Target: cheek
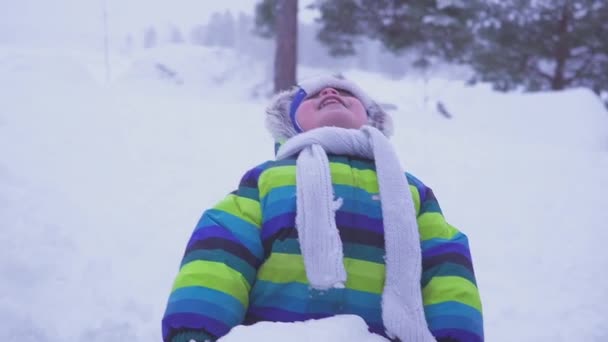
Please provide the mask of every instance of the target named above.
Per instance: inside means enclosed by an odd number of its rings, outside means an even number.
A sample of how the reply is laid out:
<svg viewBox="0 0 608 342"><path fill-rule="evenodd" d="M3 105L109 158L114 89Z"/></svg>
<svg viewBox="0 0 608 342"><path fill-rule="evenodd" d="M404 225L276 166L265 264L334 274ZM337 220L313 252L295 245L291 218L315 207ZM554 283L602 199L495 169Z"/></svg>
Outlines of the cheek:
<svg viewBox="0 0 608 342"><path fill-rule="evenodd" d="M317 118L316 115L316 109L311 101L304 101L297 109L295 118L301 128L305 131L310 129L316 127Z"/></svg>
<svg viewBox="0 0 608 342"><path fill-rule="evenodd" d="M365 109L362 105L359 105L355 108L353 108L354 117L358 124L363 125L367 124L368 122L368 117L367 113Z"/></svg>

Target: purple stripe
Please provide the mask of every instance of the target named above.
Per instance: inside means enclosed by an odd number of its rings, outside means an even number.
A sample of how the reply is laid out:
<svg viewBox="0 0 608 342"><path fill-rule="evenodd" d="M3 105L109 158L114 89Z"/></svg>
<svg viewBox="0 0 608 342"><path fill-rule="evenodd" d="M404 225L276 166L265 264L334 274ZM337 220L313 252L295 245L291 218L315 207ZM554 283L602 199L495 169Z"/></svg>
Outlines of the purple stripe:
<svg viewBox="0 0 608 342"><path fill-rule="evenodd" d="M424 250L422 254L423 258L435 256L442 254L451 253L457 253L467 257L470 260L470 253L468 247L460 243L454 242L448 242L437 246Z"/></svg>
<svg viewBox="0 0 608 342"><path fill-rule="evenodd" d="M339 211L336 214L336 224L340 227L345 227L367 231L382 235L384 231L383 223L381 219L376 219L363 215ZM293 212L289 212L284 214L274 217L263 224L262 235L262 239L265 240L277 233L281 228L293 228L295 225L295 220L296 214Z"/></svg>
<svg viewBox="0 0 608 342"><path fill-rule="evenodd" d="M444 341L473 342L483 342L483 337L469 331L458 329L443 329L441 330L431 331L438 341L446 340Z"/></svg>
<svg viewBox="0 0 608 342"><path fill-rule="evenodd" d="M260 175L264 170L265 169L261 167L257 167L255 168L250 170L242 177L241 184L250 184L257 187L258 180Z"/></svg>
<svg viewBox="0 0 608 342"><path fill-rule="evenodd" d="M317 319L324 318L332 316L332 314L326 313L297 313L289 311L276 308L262 307L257 307L255 308L250 308L248 314L256 316L258 321L269 321L288 322L292 322L303 321L311 319Z"/></svg>
<svg viewBox="0 0 608 342"><path fill-rule="evenodd" d="M211 238L220 238L228 240L237 243L241 243L234 236L232 233L230 233L227 229L220 226L207 226L198 229L193 233L186 249L188 249L194 244L200 241Z"/></svg>
<svg viewBox="0 0 608 342"><path fill-rule="evenodd" d="M265 240L269 237L273 236L278 231L283 228L291 228L295 226L295 218L296 214L294 212L290 212L275 217L264 223L261 234L262 234L262 239Z"/></svg>
<svg viewBox="0 0 608 342"><path fill-rule="evenodd" d="M363 215L351 213L340 211L336 212L336 223L338 226L364 230L373 232L382 235L384 232L383 221L380 219L376 219Z"/></svg>
<svg viewBox="0 0 608 342"><path fill-rule="evenodd" d="M203 330L215 336L223 336L229 332L230 328L221 322L206 316L192 313L176 313L163 318L163 336L168 337L171 333L172 330L181 330L185 329L192 330Z"/></svg>

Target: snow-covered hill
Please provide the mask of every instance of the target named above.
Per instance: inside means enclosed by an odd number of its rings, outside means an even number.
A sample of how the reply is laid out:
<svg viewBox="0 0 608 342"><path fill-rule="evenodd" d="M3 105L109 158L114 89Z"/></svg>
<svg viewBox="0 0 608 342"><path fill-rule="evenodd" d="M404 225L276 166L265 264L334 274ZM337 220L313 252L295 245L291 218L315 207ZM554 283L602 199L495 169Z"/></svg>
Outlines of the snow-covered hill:
<svg viewBox="0 0 608 342"><path fill-rule="evenodd" d="M202 211L234 188L245 170L273 156L273 145L263 123L266 94L271 90L265 64L226 50L170 46L117 63L110 83L101 82L104 74L98 59L79 53L0 48L0 268L0 341L81 341L160 341L160 318L186 242ZM487 341L608 341L608 277L602 273L608 268L606 191L608 187L608 115L596 96L584 89L542 94L500 94L481 86L470 88L459 82L434 79L426 83L413 79L390 80L381 75L352 70L338 70L359 83L381 102L391 105L396 124L395 143L406 168L434 188L449 221L469 235L484 308ZM248 340L285 336L281 326L272 329L240 328L229 341L238 341L237 332L249 329ZM329 323L362 328L358 319L339 318ZM454 118L448 120L434 111L439 99ZM338 330L331 337L298 333L293 336L346 339ZM337 70L300 69L301 76Z"/></svg>

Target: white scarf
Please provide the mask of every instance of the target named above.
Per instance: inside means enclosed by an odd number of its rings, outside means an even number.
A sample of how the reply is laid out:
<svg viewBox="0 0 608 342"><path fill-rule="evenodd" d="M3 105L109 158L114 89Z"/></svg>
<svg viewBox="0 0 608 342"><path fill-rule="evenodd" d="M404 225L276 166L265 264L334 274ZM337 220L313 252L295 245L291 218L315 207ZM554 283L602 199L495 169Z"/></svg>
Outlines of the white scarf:
<svg viewBox="0 0 608 342"><path fill-rule="evenodd" d="M327 289L333 287L343 287L347 277L343 262L342 244L335 221L335 211L342 205L342 199L334 200L333 190L327 153L356 156L375 160L383 217L386 260L385 284L382 296L382 317L388 336L406 342L419 342L436 341L428 329L424 314L421 286L421 249L415 210L409 186L396 154L387 138L377 128L365 126L359 130L330 127L318 128L292 137L281 146L277 154L277 161L299 153L297 160L297 204L296 225L307 276L311 286L317 289Z"/></svg>

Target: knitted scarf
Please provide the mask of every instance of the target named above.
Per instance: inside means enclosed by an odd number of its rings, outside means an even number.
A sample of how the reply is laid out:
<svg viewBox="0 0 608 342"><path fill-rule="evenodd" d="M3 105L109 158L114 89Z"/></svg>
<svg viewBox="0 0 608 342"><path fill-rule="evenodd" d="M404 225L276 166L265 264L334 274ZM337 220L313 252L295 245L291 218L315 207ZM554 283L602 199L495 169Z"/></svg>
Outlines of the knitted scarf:
<svg viewBox="0 0 608 342"><path fill-rule="evenodd" d="M436 341L428 329L424 314L421 289L421 249L414 205L407 181L394 149L383 133L371 126L365 126L359 130L330 127L322 127L298 134L285 142L278 151L277 160L298 154L296 166L297 200L296 226L308 280L313 288L323 289L344 287L347 276L344 266L342 244L335 221L335 213L342 204L342 199L334 197L327 153L356 156L375 160L384 226L386 271L382 300L382 317L388 336L406 342L419 342Z"/></svg>

